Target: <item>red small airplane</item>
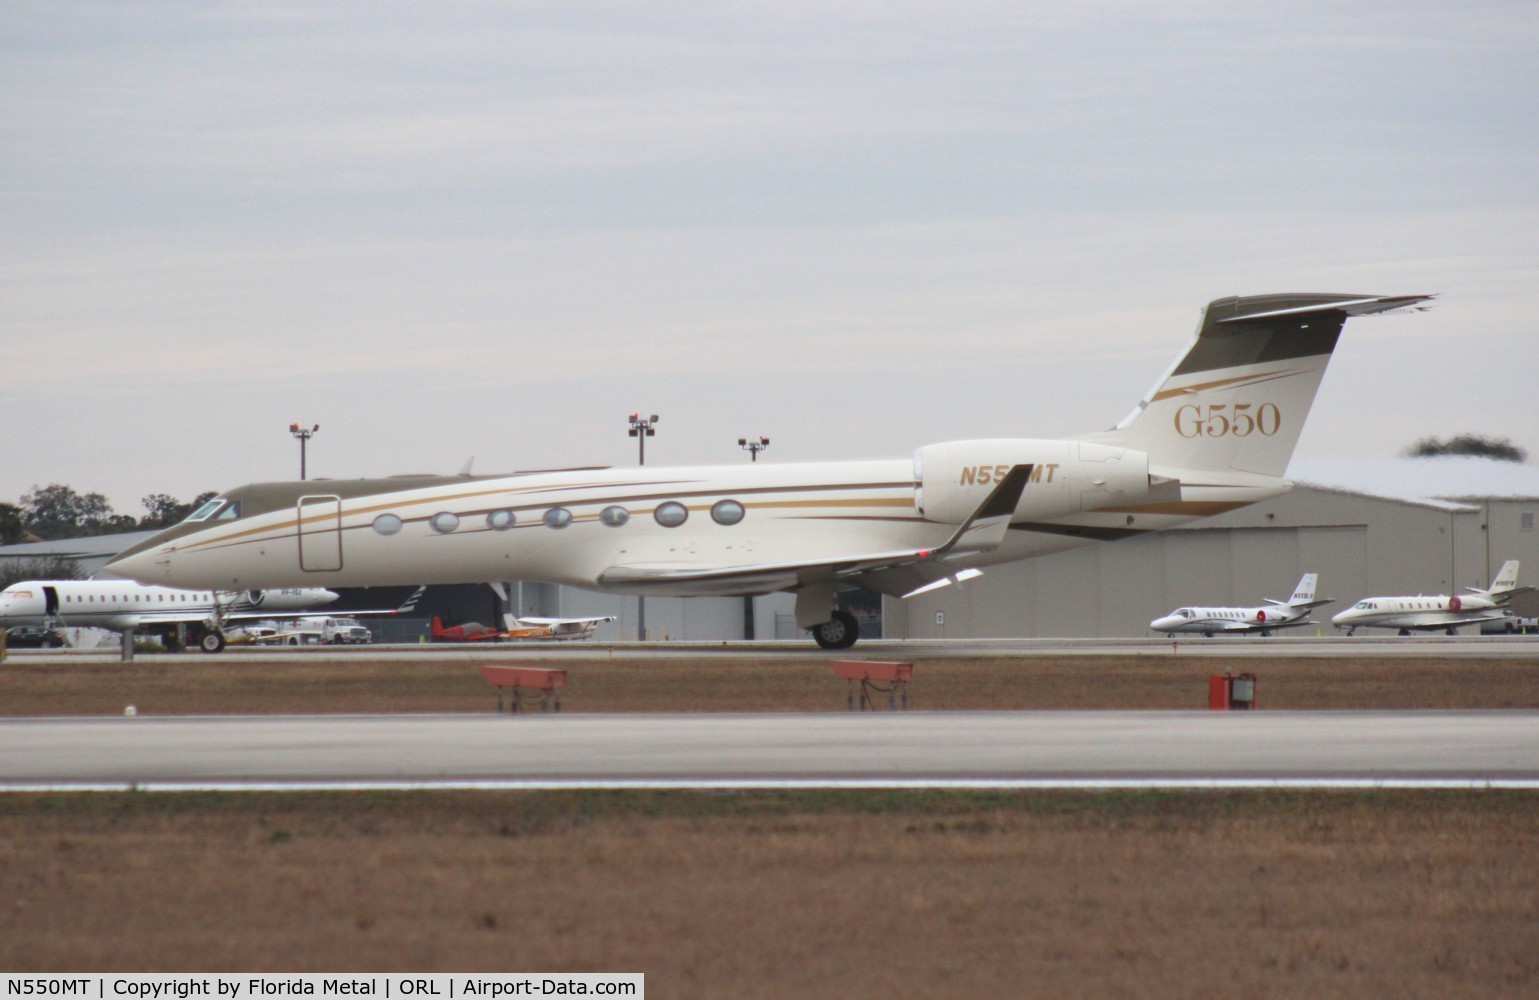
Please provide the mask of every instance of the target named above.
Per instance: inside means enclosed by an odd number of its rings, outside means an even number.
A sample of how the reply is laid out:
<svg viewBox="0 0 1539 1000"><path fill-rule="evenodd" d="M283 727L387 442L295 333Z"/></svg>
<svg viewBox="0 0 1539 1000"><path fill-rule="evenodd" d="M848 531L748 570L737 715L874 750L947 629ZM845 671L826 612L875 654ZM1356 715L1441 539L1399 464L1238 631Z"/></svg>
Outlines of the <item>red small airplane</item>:
<svg viewBox="0 0 1539 1000"><path fill-rule="evenodd" d="M502 630L490 627L477 622L469 622L447 627L443 626L440 617L435 615L431 621L431 637L433 641L454 642L476 642L485 641L494 642L510 639L544 638L552 635L552 630L547 627L521 627L516 629Z"/></svg>

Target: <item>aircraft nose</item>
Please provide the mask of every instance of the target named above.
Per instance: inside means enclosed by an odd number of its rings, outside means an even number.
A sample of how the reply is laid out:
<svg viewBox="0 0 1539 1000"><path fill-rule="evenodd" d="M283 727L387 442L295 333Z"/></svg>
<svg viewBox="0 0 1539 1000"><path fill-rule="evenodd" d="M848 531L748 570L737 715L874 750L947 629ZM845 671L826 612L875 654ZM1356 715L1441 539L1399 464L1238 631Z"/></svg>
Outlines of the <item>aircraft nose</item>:
<svg viewBox="0 0 1539 1000"><path fill-rule="evenodd" d="M106 572L143 583L153 583L157 577L163 577L170 562L163 560L158 566L152 553L144 551L136 552L129 551L108 562L104 568Z"/></svg>

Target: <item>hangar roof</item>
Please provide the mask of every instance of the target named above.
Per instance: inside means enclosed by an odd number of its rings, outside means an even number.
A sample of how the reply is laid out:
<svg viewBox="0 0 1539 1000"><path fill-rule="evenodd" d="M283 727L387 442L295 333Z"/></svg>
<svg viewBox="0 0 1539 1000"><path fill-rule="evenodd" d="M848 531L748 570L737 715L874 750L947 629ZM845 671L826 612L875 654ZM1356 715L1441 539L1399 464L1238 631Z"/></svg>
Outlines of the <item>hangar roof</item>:
<svg viewBox="0 0 1539 1000"><path fill-rule="evenodd" d="M1539 498L1539 466L1474 457L1441 456L1426 458L1390 458L1366 460L1300 460L1289 466L1288 477L1297 482L1415 502Z"/></svg>

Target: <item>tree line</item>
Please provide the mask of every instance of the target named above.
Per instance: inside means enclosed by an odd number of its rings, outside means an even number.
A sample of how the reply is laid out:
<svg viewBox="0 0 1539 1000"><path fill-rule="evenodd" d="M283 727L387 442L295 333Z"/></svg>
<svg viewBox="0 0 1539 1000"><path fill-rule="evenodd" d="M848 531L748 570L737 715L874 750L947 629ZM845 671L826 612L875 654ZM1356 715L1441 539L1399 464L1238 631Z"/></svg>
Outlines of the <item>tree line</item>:
<svg viewBox="0 0 1539 1000"><path fill-rule="evenodd" d="M97 491L83 494L66 485L54 483L44 487L35 486L15 504L0 502L0 544L10 545L30 541L47 541L113 534L132 531L161 529L179 522L216 494L212 491L203 493L184 503L167 494L155 493L140 500L147 512L143 517L115 513L105 497Z"/></svg>

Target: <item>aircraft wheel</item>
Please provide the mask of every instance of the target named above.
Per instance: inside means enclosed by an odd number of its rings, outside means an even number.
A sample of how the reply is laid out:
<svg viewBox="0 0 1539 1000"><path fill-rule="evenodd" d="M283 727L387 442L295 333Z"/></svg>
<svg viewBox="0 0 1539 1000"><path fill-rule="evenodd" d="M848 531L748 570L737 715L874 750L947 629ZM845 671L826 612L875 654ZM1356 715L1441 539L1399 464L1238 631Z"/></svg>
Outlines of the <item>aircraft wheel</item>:
<svg viewBox="0 0 1539 1000"><path fill-rule="evenodd" d="M1398 636L1403 637L1409 637L1411 634L1409 629L1402 629L1398 631Z"/></svg>
<svg viewBox="0 0 1539 1000"><path fill-rule="evenodd" d="M1272 636L1272 632L1269 630L1261 630L1260 635L1265 638L1268 638Z"/></svg>
<svg viewBox="0 0 1539 1000"><path fill-rule="evenodd" d="M859 633L858 623L853 615L841 610L834 610L830 620L812 628L811 632L818 645L823 649L838 650L850 648L856 643Z"/></svg>
<svg viewBox="0 0 1539 1000"><path fill-rule="evenodd" d="M212 654L221 652L225 647L225 638L221 632L211 630L204 633L199 641L199 645L203 652Z"/></svg>
<svg viewBox="0 0 1539 1000"><path fill-rule="evenodd" d="M1445 630L1445 634L1449 636L1456 636L1457 632L1455 628L1451 627Z"/></svg>

